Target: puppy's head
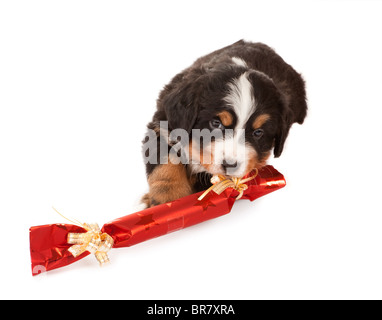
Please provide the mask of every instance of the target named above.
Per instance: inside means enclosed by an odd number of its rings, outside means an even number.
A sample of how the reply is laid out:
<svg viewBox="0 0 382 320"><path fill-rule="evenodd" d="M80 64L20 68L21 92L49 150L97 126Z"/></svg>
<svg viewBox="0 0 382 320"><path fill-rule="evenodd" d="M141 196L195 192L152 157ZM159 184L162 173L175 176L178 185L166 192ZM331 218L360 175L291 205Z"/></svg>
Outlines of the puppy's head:
<svg viewBox="0 0 382 320"><path fill-rule="evenodd" d="M227 64L221 67L206 70L199 69L181 78L177 86L164 98L163 102L169 125L170 130L181 128L187 131L191 138L187 147L191 166L194 172L201 172L206 171L212 174L221 174L231 176L243 176L254 169L264 166L273 149L275 158L280 156L290 128L294 120L294 114L288 105L285 97L270 78L263 73L249 69L245 66Z"/></svg>

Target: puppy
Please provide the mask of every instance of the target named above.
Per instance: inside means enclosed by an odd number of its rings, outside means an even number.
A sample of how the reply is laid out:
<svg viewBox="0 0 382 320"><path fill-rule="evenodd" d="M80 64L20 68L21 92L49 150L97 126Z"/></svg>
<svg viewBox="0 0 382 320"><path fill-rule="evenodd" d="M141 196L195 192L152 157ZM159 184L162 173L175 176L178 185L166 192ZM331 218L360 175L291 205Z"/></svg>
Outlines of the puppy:
<svg viewBox="0 0 382 320"><path fill-rule="evenodd" d="M142 198L142 202L148 207L168 202L208 188L212 175L218 174L241 177L254 169L264 166L272 151L275 157L280 157L290 128L294 122L302 124L307 114L305 83L301 76L266 44L246 42L242 40L200 58L191 66L175 76L161 92L157 101L157 110L148 126L148 133L143 142L143 150L149 187L149 192Z"/></svg>

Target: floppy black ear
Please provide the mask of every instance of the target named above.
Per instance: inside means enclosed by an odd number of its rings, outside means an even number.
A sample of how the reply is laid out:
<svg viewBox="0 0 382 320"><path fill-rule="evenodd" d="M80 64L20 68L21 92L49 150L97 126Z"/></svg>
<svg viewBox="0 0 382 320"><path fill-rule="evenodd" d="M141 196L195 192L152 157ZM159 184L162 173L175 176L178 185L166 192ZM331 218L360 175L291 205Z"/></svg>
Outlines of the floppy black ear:
<svg viewBox="0 0 382 320"><path fill-rule="evenodd" d="M286 139L289 133L289 131L294 121L293 120L294 115L292 111L288 106L285 99L283 98L280 104L282 109L281 114L279 120L278 130L275 138L274 145L274 157L276 158L280 156L283 150Z"/></svg>
<svg viewBox="0 0 382 320"><path fill-rule="evenodd" d="M304 81L301 76L297 74L297 75L294 79L295 84L294 87L295 93L293 96L289 93L285 93L285 92L279 89L280 95L280 104L281 115L279 125L279 130L275 138L274 151L274 156L279 157L283 150L284 145L290 129L293 123L297 123L302 124L307 114L307 110L306 95L304 85Z"/></svg>
<svg viewBox="0 0 382 320"><path fill-rule="evenodd" d="M188 83L180 85L178 88L174 88L171 92L164 96L162 101L167 118L170 131L171 130L178 129L180 128L185 130L190 133L196 121L198 113L199 107L198 99L199 97L197 86L195 83Z"/></svg>
<svg viewBox="0 0 382 320"><path fill-rule="evenodd" d="M280 129L275 139L274 152L274 157L276 158L280 156L283 150L285 142L289 132L291 125L287 126L284 126L280 127Z"/></svg>

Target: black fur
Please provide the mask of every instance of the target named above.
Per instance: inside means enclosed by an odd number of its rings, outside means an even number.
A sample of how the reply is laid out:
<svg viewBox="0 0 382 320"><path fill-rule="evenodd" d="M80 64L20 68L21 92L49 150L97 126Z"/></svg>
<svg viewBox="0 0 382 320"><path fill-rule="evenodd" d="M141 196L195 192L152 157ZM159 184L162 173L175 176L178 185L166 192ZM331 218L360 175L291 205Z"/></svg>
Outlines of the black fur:
<svg viewBox="0 0 382 320"><path fill-rule="evenodd" d="M158 147L159 145L159 121L169 121L169 131L181 127L190 133L193 128L207 128L209 120L222 110L231 110L223 100L227 93L227 84L246 72L253 87L256 104L256 111L251 117L249 123L259 115L263 113L271 114L271 120L264 125L265 134L263 139L254 140L251 134L252 130L249 126L246 132L246 139L252 143L260 158L267 155L273 147L274 157L279 157L282 153L285 141L293 123L302 124L307 114L305 83L301 76L272 49L263 43L252 43L241 40L231 45L211 53L196 60L194 64L177 75L162 90L157 101L157 110L147 128L158 131ZM196 184L198 189L204 188L209 185L200 180L207 180L204 174L198 175ZM241 66L232 62L232 57L241 58L247 66ZM147 175L152 172L156 165L147 163Z"/></svg>

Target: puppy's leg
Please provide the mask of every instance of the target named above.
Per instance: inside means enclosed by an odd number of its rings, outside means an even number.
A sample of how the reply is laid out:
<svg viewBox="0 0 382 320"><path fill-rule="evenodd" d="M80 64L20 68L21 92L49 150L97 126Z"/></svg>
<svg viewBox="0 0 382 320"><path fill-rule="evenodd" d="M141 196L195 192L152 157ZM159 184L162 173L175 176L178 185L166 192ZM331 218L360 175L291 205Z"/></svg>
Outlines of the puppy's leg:
<svg viewBox="0 0 382 320"><path fill-rule="evenodd" d="M175 200L193 193L193 189L190 181L188 178L186 169L183 164L174 164L170 163L166 164L157 165L154 170L148 175L149 193L144 196L141 200L149 207Z"/></svg>

